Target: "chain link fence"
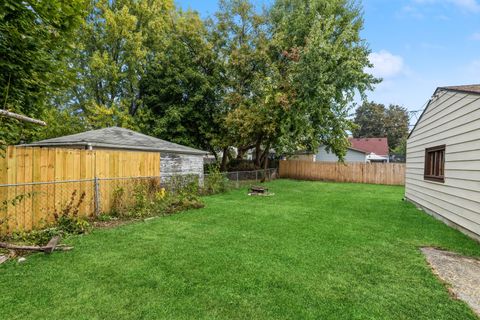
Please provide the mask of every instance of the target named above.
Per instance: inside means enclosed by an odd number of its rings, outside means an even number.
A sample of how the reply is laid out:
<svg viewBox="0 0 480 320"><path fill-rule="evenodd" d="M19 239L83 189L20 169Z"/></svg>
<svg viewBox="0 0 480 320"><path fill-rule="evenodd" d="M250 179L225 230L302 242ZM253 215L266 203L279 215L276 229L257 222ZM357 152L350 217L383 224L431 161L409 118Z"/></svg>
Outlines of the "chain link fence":
<svg viewBox="0 0 480 320"><path fill-rule="evenodd" d="M0 235L18 230L31 230L53 225L61 215L73 215L81 217L86 217L123 209L125 207L132 206L141 199L135 198L147 195L157 195L163 192L169 192L173 193L183 191L201 194L209 194L242 187L278 178L277 169L230 172L205 174L201 176L195 175L184 175L174 176L164 182L159 176L145 177L101 178L82 180L71 180L48 182L38 182L15 184L0 184Z"/></svg>

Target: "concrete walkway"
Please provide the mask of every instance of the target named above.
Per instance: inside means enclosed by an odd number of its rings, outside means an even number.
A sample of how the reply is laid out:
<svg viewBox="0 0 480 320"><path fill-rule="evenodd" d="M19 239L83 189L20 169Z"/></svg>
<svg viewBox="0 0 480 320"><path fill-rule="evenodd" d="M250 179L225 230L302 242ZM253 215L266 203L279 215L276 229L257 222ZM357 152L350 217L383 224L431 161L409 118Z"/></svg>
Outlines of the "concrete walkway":
<svg viewBox="0 0 480 320"><path fill-rule="evenodd" d="M462 300L468 304L473 309L476 314L480 316L480 261L472 258L462 256L458 254L429 247L421 248L421 249L434 272L438 277L451 286L450 290L457 298Z"/></svg>

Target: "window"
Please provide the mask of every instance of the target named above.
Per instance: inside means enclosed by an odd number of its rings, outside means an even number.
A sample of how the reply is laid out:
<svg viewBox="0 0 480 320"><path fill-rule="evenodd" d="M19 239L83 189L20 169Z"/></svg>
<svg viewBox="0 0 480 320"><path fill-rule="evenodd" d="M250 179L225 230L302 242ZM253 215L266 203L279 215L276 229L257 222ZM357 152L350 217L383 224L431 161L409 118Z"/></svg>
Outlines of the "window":
<svg viewBox="0 0 480 320"><path fill-rule="evenodd" d="M444 177L445 155L445 145L441 145L443 146L438 146L426 149L425 154L425 160L424 179L434 181L440 182L444 182Z"/></svg>

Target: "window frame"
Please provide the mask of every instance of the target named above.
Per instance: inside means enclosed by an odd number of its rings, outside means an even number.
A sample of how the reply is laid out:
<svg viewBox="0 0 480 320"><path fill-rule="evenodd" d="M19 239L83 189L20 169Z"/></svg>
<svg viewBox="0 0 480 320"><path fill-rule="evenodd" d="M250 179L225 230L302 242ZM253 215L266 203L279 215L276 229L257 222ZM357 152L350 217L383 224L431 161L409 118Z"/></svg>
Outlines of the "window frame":
<svg viewBox="0 0 480 320"><path fill-rule="evenodd" d="M424 170L424 180L445 183L445 165L446 145L440 145L432 147L425 149ZM437 171L442 171L443 175L431 175L430 172L432 171L431 168L432 163L431 154L435 154L439 152L439 151L443 151L443 156L441 162L437 163L435 158L433 161L433 167L440 166ZM435 167L433 171L436 171Z"/></svg>

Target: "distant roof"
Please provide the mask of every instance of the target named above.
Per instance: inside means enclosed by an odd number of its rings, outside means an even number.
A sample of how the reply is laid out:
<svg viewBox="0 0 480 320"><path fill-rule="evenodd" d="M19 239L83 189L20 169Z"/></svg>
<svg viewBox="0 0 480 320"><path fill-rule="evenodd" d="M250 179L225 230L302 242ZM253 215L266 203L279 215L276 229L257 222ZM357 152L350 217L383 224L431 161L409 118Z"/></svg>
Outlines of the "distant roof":
<svg viewBox="0 0 480 320"><path fill-rule="evenodd" d="M206 155L208 152L181 145L173 143L146 135L125 128L113 127L107 128L96 130L50 139L40 141L25 145L23 146L57 147L80 146L88 146L104 148L121 149L164 152L188 154Z"/></svg>
<svg viewBox="0 0 480 320"><path fill-rule="evenodd" d="M480 94L480 84L474 84L472 85L468 85L452 86L440 87L436 90L442 89L447 90L464 92L469 93Z"/></svg>
<svg viewBox="0 0 480 320"><path fill-rule="evenodd" d="M360 150L367 153L374 153L381 156L384 155L388 155L389 151L388 146L388 138L349 138L352 148Z"/></svg>

